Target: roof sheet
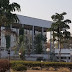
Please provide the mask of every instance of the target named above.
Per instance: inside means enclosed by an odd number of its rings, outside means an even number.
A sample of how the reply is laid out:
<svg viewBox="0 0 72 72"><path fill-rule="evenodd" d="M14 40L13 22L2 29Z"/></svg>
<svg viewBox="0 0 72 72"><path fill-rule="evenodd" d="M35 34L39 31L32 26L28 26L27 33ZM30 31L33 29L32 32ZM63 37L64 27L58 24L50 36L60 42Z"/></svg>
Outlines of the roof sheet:
<svg viewBox="0 0 72 72"><path fill-rule="evenodd" d="M24 24L37 26L46 28L50 28L52 23L53 22L45 20L34 18L26 16L18 15L17 15L20 21L20 24Z"/></svg>

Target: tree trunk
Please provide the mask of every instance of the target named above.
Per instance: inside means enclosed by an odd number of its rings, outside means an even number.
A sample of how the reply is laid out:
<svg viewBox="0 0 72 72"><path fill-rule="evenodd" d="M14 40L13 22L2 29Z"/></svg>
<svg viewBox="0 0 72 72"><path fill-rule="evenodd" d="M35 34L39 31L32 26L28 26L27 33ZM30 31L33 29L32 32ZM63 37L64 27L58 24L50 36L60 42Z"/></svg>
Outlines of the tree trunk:
<svg viewBox="0 0 72 72"><path fill-rule="evenodd" d="M59 54L59 63L61 60L61 49L60 47Z"/></svg>
<svg viewBox="0 0 72 72"><path fill-rule="evenodd" d="M61 60L61 43L59 41L59 63Z"/></svg>

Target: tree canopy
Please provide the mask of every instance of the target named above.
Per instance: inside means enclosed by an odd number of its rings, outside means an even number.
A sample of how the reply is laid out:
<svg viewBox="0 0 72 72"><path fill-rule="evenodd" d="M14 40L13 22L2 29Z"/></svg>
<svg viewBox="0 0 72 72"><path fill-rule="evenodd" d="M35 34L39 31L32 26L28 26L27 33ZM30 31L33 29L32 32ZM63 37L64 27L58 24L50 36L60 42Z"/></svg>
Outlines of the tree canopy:
<svg viewBox="0 0 72 72"><path fill-rule="evenodd" d="M0 25L5 24L3 25L8 25L14 23L14 22L18 22L19 20L17 16L15 15L17 14L14 14L11 12L20 11L20 5L14 2L13 2L11 5L10 0L0 0Z"/></svg>
<svg viewBox="0 0 72 72"><path fill-rule="evenodd" d="M35 46L34 50L35 48L35 53L37 54L41 54L43 51L42 44L43 46L42 42L45 43L46 41L46 36L41 35L43 34L39 34L35 36L34 43L34 48Z"/></svg>
<svg viewBox="0 0 72 72"><path fill-rule="evenodd" d="M64 19L64 16L68 13L64 12L60 14L59 13L55 13L57 14L51 16L51 17L53 21L52 25L51 26L50 30L53 31L53 45L55 41L58 42L58 48L60 49L59 52L59 61L61 60L61 56L60 58L61 52L61 45L67 41L67 39L68 41L71 36L69 31L67 30L70 29L70 26L67 24L71 23L71 20L67 19ZM53 46L53 48L54 48L54 47Z"/></svg>
<svg viewBox="0 0 72 72"><path fill-rule="evenodd" d="M54 40L59 42L60 43L64 41L62 40L65 40L69 38L70 38L70 32L67 30L70 29L69 25L67 24L71 23L71 20L67 19L65 21L64 16L68 13L64 12L60 14L56 13L55 15L51 15L53 16L51 17L53 21L51 28L51 31L53 31L53 36Z"/></svg>

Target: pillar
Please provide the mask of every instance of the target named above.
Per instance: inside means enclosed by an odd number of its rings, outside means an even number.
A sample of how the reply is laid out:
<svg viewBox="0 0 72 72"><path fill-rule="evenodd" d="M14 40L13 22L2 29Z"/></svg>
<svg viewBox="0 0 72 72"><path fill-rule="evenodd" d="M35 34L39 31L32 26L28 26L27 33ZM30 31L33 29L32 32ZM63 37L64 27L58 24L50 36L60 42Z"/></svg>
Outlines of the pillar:
<svg viewBox="0 0 72 72"><path fill-rule="evenodd" d="M22 24L22 28L24 28L24 24Z"/></svg>
<svg viewBox="0 0 72 72"><path fill-rule="evenodd" d="M28 49L29 53L28 52L29 56L31 51L30 48L30 28L29 31L29 51Z"/></svg>
<svg viewBox="0 0 72 72"><path fill-rule="evenodd" d="M34 50L34 26L32 26L32 54Z"/></svg>
<svg viewBox="0 0 72 72"><path fill-rule="evenodd" d="M44 43L42 40L42 50L44 47L44 45L43 47ZM44 29L42 26L42 34L43 36Z"/></svg>
<svg viewBox="0 0 72 72"><path fill-rule="evenodd" d="M70 51L70 62L72 62L72 48Z"/></svg>
<svg viewBox="0 0 72 72"><path fill-rule="evenodd" d="M50 52L52 52L52 39L51 41L52 37L52 32L50 30Z"/></svg>

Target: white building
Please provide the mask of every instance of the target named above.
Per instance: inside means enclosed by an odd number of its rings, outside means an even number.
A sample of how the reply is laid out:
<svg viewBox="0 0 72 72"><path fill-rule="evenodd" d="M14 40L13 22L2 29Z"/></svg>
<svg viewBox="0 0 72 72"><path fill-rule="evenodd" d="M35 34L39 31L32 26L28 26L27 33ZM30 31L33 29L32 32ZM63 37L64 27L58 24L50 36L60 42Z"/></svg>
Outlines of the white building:
<svg viewBox="0 0 72 72"><path fill-rule="evenodd" d="M61 49L61 61L70 62L72 62L72 49ZM55 49L55 55L57 59L58 62L59 60L59 49Z"/></svg>
<svg viewBox="0 0 72 72"><path fill-rule="evenodd" d="M16 24L11 25L11 30L15 31L19 36L19 29L23 27L24 29L24 33L26 34L29 41L29 46L31 43L31 46L30 46L32 49L33 51L34 47L33 43L34 39L34 36L39 33L42 33L43 35L47 35L47 31L49 27L50 29L52 22L50 21L44 20L30 17L19 15L18 16L18 17L20 21L19 23L14 23ZM5 51L6 49L6 44L5 33L4 35L3 31L5 28L3 25L1 28L1 35L0 39L1 37L1 42L0 49L2 49L1 54L2 57L7 57L8 55L7 51ZM68 62L72 61L72 49L62 49L61 52L61 60ZM10 45L11 43L10 48L11 52L10 56L12 56L16 53L13 51L12 52L12 48L16 46L16 36L12 34L11 33L11 38ZM57 58L58 61L59 59L59 49L55 49L55 55ZM48 59L47 53L46 55L40 55L42 56L40 57L45 56L43 57Z"/></svg>
<svg viewBox="0 0 72 72"><path fill-rule="evenodd" d="M31 43L32 46L31 47L32 48L32 51L34 49L34 43L33 42L34 41L34 37L36 34L38 34L38 33L42 33L43 35L47 35L47 30L48 30L48 28L50 28L52 23L51 21L43 20L42 19L32 18L32 17L27 17L27 16L18 15L18 17L20 21L19 23L15 23L10 26L12 31L15 31L19 35L19 29L23 27L24 28L24 32L27 35L27 37L29 39L29 43ZM6 54L7 52L5 52L6 49L6 39L5 39L5 33L4 33L4 29L5 29L4 25L1 27L1 45L0 46L2 50L2 56L4 56L4 55L7 56ZM12 34L10 36L11 37L11 41L10 41L10 50L12 50L12 48L16 46L16 36ZM11 53L13 55L13 52ZM4 53L3 53L4 50ZM4 54L5 53L5 54Z"/></svg>

